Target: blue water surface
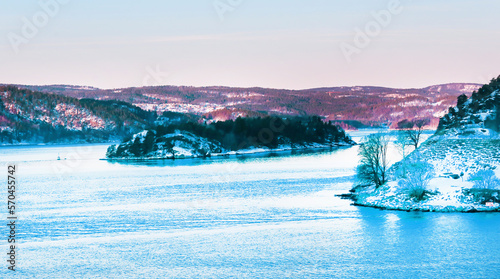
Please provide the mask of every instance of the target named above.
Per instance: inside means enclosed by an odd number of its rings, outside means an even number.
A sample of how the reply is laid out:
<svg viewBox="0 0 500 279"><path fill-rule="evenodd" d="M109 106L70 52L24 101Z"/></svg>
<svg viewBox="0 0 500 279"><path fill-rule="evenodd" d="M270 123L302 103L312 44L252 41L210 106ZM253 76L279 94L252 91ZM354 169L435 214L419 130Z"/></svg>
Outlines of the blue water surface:
<svg viewBox="0 0 500 279"><path fill-rule="evenodd" d="M5 260L0 273L1 278L497 278L500 261L500 213L457 214L384 211L354 206L334 195L347 192L352 185L358 159L356 147L313 153L285 154L218 159L204 159L145 162L110 162L100 159L105 155L106 145L53 146L0 147L0 165L6 175L6 165L14 161L18 167L18 252L16 277L8 270ZM1 251L8 251L5 236ZM6 220L6 210L1 215ZM4 226L4 235L9 234Z"/></svg>

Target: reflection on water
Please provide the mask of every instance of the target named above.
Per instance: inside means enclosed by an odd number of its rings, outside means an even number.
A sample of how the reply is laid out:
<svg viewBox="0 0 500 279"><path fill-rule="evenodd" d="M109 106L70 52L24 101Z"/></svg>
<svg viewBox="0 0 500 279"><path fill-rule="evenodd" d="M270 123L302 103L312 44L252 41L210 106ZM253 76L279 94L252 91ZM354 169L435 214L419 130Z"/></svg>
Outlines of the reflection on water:
<svg viewBox="0 0 500 279"><path fill-rule="evenodd" d="M104 145L0 148L0 164L18 160L20 185L19 192L19 278L218 278L222 277L283 278L490 278L496 274L499 263L500 214L447 214L385 211L351 206L349 201L337 198L335 194L344 193L351 187L357 163L357 147L315 153L287 154L226 159L162 160L155 162L111 162L100 160L108 147ZM4 268L0 277L7 278Z"/></svg>
<svg viewBox="0 0 500 279"><path fill-rule="evenodd" d="M136 165L143 166L188 166L208 164L220 162L231 161L242 162L249 161L255 161L255 159L276 158L297 157L301 157L305 155L324 153L329 153L348 148L350 147L337 147L333 148L321 148L305 150L270 151L268 152L255 153L221 156L217 156L205 158L195 158L173 159L122 159L106 160L112 164Z"/></svg>

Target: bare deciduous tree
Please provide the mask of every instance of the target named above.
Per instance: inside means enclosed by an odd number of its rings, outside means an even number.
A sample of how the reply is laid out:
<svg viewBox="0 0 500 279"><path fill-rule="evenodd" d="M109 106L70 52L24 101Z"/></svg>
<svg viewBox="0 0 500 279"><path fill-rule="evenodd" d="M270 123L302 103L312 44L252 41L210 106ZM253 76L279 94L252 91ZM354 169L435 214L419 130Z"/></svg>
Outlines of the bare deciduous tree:
<svg viewBox="0 0 500 279"><path fill-rule="evenodd" d="M401 121L397 124L398 128L404 131L407 137L411 142L415 149L417 149L419 145L421 140L421 136L424 130L424 127L429 124L430 120L428 119L418 119L420 120L415 120L411 121L405 120Z"/></svg>
<svg viewBox="0 0 500 279"><path fill-rule="evenodd" d="M413 146L413 142L410 140L405 131L398 131L396 135L396 139L394 143L400 153L403 157L403 160L410 152L411 146Z"/></svg>
<svg viewBox="0 0 500 279"><path fill-rule="evenodd" d="M381 186L387 182L387 172L389 165L387 156L388 140L386 136L381 134L375 134L367 137L366 142L361 145L359 150L359 154L361 158L360 164L357 171L358 178L362 181L372 184L377 188Z"/></svg>
<svg viewBox="0 0 500 279"><path fill-rule="evenodd" d="M403 158L401 161L403 177L405 177L406 173L406 158L407 156L410 152L411 146L413 146L413 144L410 140L405 131L398 131L396 135L396 139L394 143Z"/></svg>

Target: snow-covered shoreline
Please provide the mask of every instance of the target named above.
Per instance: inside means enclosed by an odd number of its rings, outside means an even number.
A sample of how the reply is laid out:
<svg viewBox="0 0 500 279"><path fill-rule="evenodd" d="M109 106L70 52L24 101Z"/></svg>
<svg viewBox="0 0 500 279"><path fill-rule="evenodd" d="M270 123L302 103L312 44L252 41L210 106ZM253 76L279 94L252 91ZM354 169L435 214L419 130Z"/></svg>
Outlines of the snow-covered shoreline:
<svg viewBox="0 0 500 279"><path fill-rule="evenodd" d="M357 206L374 208L384 210L402 211L411 212L411 211L418 212L425 212L448 213L481 213L496 212L500 212L500 208L496 207L497 208L485 207L480 207L472 205L468 205L464 207L455 207L451 206L441 207L425 207L411 206L393 207L389 207L381 205L362 203L354 202L353 205Z"/></svg>
<svg viewBox="0 0 500 279"><path fill-rule="evenodd" d="M145 130L134 135L128 140L117 145L113 145L109 147L106 153L106 158L112 160L147 160L170 159L197 158L218 157L222 157L263 153L323 148L331 148L339 146L351 146L355 144L349 137L335 142L332 138L321 143L315 142L310 142L292 143L289 139L282 137L277 138L278 143L271 148L265 144L261 144L251 143L252 139L243 140L241 143L234 141L234 134L232 144L223 145L219 141L200 136L187 131L175 130L174 132L158 136L156 130ZM232 140L229 136L228 140Z"/></svg>
<svg viewBox="0 0 500 279"><path fill-rule="evenodd" d="M391 180L377 189L373 186L358 186L351 189L352 194L343 195L354 200L354 205L372 207L381 209L406 211L443 212L500 212L500 190L496 181L488 187L477 185L477 173L488 171L492 177L480 177L479 179L498 179L500 175L500 137L493 131L486 129L481 129L487 131L486 136L483 130L471 135L463 136L456 135L456 131L452 130L444 135L436 135L430 138L404 160L392 166L389 172L391 176ZM411 187L400 174L396 174L405 163L408 168L412 160L432 166L433 174L426 182L424 198L417 200L411 196Z"/></svg>
<svg viewBox="0 0 500 279"><path fill-rule="evenodd" d="M437 190L424 201L415 201L408 198L407 194L403 191L398 191L394 183L390 183L376 190L368 189L348 196L354 201L353 205L360 206L370 207L387 210L408 211L437 212L464 212L468 213L477 212L500 212L500 204L496 203L490 203L482 204L474 201L470 196L464 195L463 189L469 189L458 186L449 187L450 183L446 186L430 187ZM431 184L439 183L439 180L443 180L448 178L437 178Z"/></svg>
<svg viewBox="0 0 500 279"><path fill-rule="evenodd" d="M295 151L322 151L330 149L342 148L346 147L350 147L353 145L346 143L324 144L312 143L307 145L297 146L284 145L274 149L267 148L263 147L259 148L244 149L236 151L230 151L219 153L213 153L207 156L202 156L194 154L190 154L179 156L155 156L131 157L109 158L104 158L101 160L114 161L137 161L160 160L188 159L203 158L223 158L239 156L252 155L261 155L275 153L281 153Z"/></svg>

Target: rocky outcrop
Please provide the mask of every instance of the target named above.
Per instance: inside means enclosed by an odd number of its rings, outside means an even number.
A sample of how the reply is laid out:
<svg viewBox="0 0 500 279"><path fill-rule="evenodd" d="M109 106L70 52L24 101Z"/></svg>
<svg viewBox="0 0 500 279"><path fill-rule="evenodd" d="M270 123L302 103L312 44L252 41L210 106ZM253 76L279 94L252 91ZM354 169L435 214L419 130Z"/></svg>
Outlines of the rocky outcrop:
<svg viewBox="0 0 500 279"><path fill-rule="evenodd" d="M148 130L134 135L131 139L120 144L110 146L107 151L106 157L110 159L117 158L131 158L154 159L170 159L181 158L210 157L212 154L225 152L220 143L202 138L185 131L177 131L173 133L157 137L155 130Z"/></svg>

